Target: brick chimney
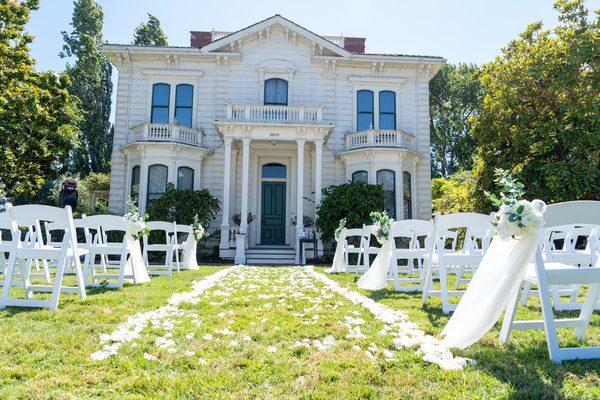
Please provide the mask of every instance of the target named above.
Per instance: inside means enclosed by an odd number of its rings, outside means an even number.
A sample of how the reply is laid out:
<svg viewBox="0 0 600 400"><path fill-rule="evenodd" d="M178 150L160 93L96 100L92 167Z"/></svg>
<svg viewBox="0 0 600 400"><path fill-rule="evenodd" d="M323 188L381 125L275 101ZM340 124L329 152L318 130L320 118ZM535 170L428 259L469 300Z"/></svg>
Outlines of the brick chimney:
<svg viewBox="0 0 600 400"><path fill-rule="evenodd" d="M190 46L196 48L200 48L212 42L212 32L208 31L190 31Z"/></svg>
<svg viewBox="0 0 600 400"><path fill-rule="evenodd" d="M343 48L348 51L354 53L360 54L364 54L365 52L365 44L366 38L354 37L344 37L344 41Z"/></svg>

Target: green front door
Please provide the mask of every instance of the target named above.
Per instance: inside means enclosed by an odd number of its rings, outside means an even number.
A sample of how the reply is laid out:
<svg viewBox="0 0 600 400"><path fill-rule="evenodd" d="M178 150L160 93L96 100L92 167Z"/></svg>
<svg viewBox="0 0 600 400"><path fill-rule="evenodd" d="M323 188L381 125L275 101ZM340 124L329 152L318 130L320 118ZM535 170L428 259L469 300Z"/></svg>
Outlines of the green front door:
<svg viewBox="0 0 600 400"><path fill-rule="evenodd" d="M285 214L286 182L262 182L262 205L261 228L261 244L266 245L278 245L285 244Z"/></svg>

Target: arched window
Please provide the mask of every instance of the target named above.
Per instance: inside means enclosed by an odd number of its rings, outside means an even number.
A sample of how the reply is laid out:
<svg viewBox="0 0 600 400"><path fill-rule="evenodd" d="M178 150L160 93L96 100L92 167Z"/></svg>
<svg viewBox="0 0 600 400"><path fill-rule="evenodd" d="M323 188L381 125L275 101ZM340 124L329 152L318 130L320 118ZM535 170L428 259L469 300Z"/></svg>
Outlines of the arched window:
<svg viewBox="0 0 600 400"><path fill-rule="evenodd" d="M177 190L193 190L194 174L194 169L187 167L179 167L177 175Z"/></svg>
<svg viewBox="0 0 600 400"><path fill-rule="evenodd" d="M169 123L169 116L170 94L170 85L163 83L158 83L153 85L151 119L151 123Z"/></svg>
<svg viewBox="0 0 600 400"><path fill-rule="evenodd" d="M391 91L379 91L379 129L390 130L396 130L396 96L395 92Z"/></svg>
<svg viewBox="0 0 600 400"><path fill-rule="evenodd" d="M412 219L412 195L411 178L411 174L408 172L403 172L403 182L404 190L403 197L404 211L403 209L404 215L404 219Z"/></svg>
<svg viewBox="0 0 600 400"><path fill-rule="evenodd" d="M131 173L130 196L131 200L137 205L139 205L139 196L140 174L140 166L134 166L132 169Z"/></svg>
<svg viewBox="0 0 600 400"><path fill-rule="evenodd" d="M281 164L275 163L271 163L263 165L262 170L262 178L275 178L286 179L286 166Z"/></svg>
<svg viewBox="0 0 600 400"><path fill-rule="evenodd" d="M362 171L357 171L352 174L352 182L361 182L368 183L368 175L367 171L361 170Z"/></svg>
<svg viewBox="0 0 600 400"><path fill-rule="evenodd" d="M395 197L395 175L394 171L385 169L377 171L377 184L382 185L383 189L384 203L384 208L388 215L392 218L396 218L395 206L396 202Z"/></svg>
<svg viewBox="0 0 600 400"><path fill-rule="evenodd" d="M361 90L357 92L357 131L362 131L374 128L374 103L373 92L369 90Z"/></svg>
<svg viewBox="0 0 600 400"><path fill-rule="evenodd" d="M180 84L176 86L175 114L175 117L178 123L185 126L192 128L193 100L193 86L188 84Z"/></svg>
<svg viewBox="0 0 600 400"><path fill-rule="evenodd" d="M149 166L148 173L147 197L147 201L146 205L147 207L163 195L166 189L168 174L168 169L165 165L156 164Z"/></svg>
<svg viewBox="0 0 600 400"><path fill-rule="evenodd" d="M264 84L264 105L281 105L288 106L288 83L286 80L277 78L272 78L266 80Z"/></svg>

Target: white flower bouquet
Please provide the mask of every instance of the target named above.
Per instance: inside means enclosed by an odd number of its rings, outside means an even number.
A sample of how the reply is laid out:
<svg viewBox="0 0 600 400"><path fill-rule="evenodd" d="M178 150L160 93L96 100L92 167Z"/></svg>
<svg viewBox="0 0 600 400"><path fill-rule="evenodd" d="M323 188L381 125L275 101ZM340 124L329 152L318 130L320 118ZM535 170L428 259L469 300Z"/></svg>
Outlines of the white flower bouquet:
<svg viewBox="0 0 600 400"><path fill-rule="evenodd" d="M392 223L393 225L394 220L389 218L389 217L385 211L381 212L372 212L370 215L373 221L374 227L373 233L377 240L379 244L383 245L388 239L391 233Z"/></svg>
<svg viewBox="0 0 600 400"><path fill-rule="evenodd" d="M529 233L533 233L543 225L543 213L530 202L519 198L524 194L524 185L514 179L509 172L498 168L495 172L496 177L495 182L501 189L499 198L492 194L486 193L495 206L499 207L498 211L494 213L491 222L496 228L499 236L504 239L520 236Z"/></svg>
<svg viewBox="0 0 600 400"><path fill-rule="evenodd" d="M204 236L205 234L205 230L200 222L198 218L198 217L197 213L194 217L194 218L192 226L192 230L194 237L195 240L197 241L201 240Z"/></svg>
<svg viewBox="0 0 600 400"><path fill-rule="evenodd" d="M147 214L140 215L138 208L133 201L128 202L130 208L129 212L123 216L127 223L127 233L131 235L135 240L139 240L142 237L148 235L150 231L146 223L148 216Z"/></svg>
<svg viewBox="0 0 600 400"><path fill-rule="evenodd" d="M341 233L346 227L346 218L344 218L340 220L339 224L334 233L334 237L336 241L339 240Z"/></svg>

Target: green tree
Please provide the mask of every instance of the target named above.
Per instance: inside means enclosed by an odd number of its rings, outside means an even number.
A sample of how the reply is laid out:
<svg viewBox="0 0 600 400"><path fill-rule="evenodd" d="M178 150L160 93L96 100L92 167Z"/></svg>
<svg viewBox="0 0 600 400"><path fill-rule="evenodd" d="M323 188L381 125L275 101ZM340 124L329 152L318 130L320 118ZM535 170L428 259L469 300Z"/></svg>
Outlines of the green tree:
<svg viewBox="0 0 600 400"><path fill-rule="evenodd" d="M474 174L478 188L477 203L482 210L490 205L482 190L494 192L494 168L509 169L515 178L524 183L528 198L539 198L549 203L581 199L600 199L598 184L600 180L600 64L599 50L600 36L598 10L595 19L589 19L582 0L558 0L554 7L559 13L559 25L553 30L544 30L540 21L530 24L523 33L504 48L501 55L484 67L482 78L485 94L481 112L474 120L473 135L479 144Z"/></svg>
<svg viewBox="0 0 600 400"><path fill-rule="evenodd" d="M110 114L112 86L111 78L112 67L100 49L103 42L102 32L103 20L103 12L101 6L92 0L75 0L70 33L62 32L64 43L60 57L76 57L74 64L68 63L66 70L71 79L70 92L81 100L79 108L83 116L80 128L79 144L73 151L70 168L73 172L85 176L91 172L110 172L110 158L112 150L112 135L111 124L109 120Z"/></svg>
<svg viewBox="0 0 600 400"><path fill-rule="evenodd" d="M476 146L475 140L470 134L471 125L470 118L477 114L481 106L482 88L479 78L479 67L473 64L446 64L430 82L430 109L432 168L432 175L446 177L461 169L471 169L472 161Z"/></svg>
<svg viewBox="0 0 600 400"><path fill-rule="evenodd" d="M168 41L166 36L160 25L160 21L154 16L148 13L148 21L145 23L141 23L135 28L133 44L143 46L154 46L159 47L164 46L168 46Z"/></svg>
<svg viewBox="0 0 600 400"><path fill-rule="evenodd" d="M49 72L39 72L35 70L35 62L29 53L29 45L34 38L25 31L25 26L29 19L30 11L38 9L39 4L38 0L19 1L15 0L0 1L0 137L2 141L0 148L0 183L9 198L21 195L32 196L47 182L57 179L66 169L66 161L71 150L76 141L78 131L77 100L69 94L67 87L70 81L66 75Z"/></svg>
<svg viewBox="0 0 600 400"><path fill-rule="evenodd" d="M460 212L471 212L475 211L474 203L473 199L475 191L475 183L470 171L466 171L462 170L455 173L447 178L440 177L432 179L432 203L433 211L445 214Z"/></svg>

